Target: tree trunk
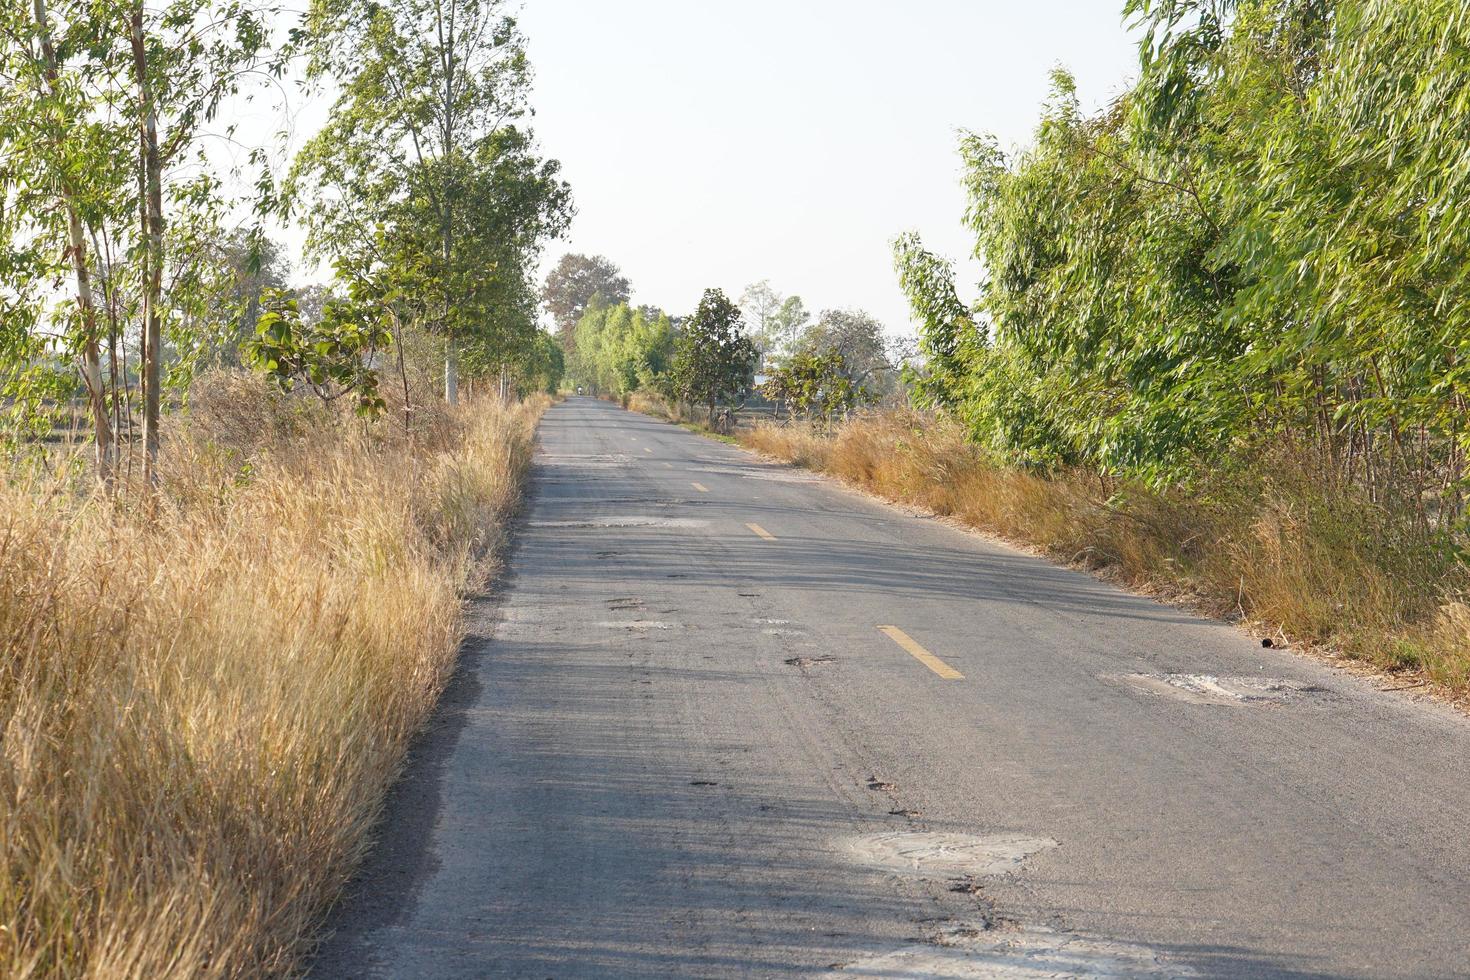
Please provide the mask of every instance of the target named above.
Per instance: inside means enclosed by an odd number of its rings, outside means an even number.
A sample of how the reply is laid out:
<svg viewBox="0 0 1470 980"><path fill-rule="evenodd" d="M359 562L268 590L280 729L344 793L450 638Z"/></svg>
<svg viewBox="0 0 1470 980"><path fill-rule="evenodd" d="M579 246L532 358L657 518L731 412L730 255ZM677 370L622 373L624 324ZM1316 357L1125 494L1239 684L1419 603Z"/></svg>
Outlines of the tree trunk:
<svg viewBox="0 0 1470 980"><path fill-rule="evenodd" d="M394 340L402 385L405 434L412 438L412 412L409 381L407 377L402 338L403 323L395 314L394 323L395 327Z"/></svg>
<svg viewBox="0 0 1470 980"><path fill-rule="evenodd" d="M445 363L445 401L452 406L458 404L458 376L457 353L453 340L449 339L446 346Z"/></svg>
<svg viewBox="0 0 1470 980"><path fill-rule="evenodd" d="M112 485L115 469L112 428L108 416L98 342L96 305L91 283L87 246L77 206L76 193L69 180L63 178L60 183L68 220L69 255L75 277L78 308L82 319L83 334L80 346L80 369L85 384L93 422L97 478L105 486ZM33 11L40 38L45 75L49 91L53 98L60 98L59 73L45 0L34 0Z"/></svg>
<svg viewBox="0 0 1470 980"><path fill-rule="evenodd" d="M157 122L143 27L143 8L140 2L133 9L131 20L131 38L140 117L140 158L145 192L141 218L144 247L142 306L143 323L142 352L144 472L145 481L152 486L157 480L156 468L159 443L161 367L161 302L164 224L163 220L161 162L158 143Z"/></svg>

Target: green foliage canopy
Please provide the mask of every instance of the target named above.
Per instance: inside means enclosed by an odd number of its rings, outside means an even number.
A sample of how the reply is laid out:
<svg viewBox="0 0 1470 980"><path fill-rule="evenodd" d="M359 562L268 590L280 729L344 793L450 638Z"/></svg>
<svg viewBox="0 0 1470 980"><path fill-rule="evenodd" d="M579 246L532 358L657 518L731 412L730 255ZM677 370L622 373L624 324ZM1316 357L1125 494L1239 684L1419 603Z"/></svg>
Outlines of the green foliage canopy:
<svg viewBox="0 0 1470 980"><path fill-rule="evenodd" d="M682 328L675 340L670 372L669 391L675 397L692 403L706 405L712 416L717 404L730 401L749 390L759 354L755 344L745 332L743 316L739 308L719 289L707 289L694 313Z"/></svg>
<svg viewBox="0 0 1470 980"><path fill-rule="evenodd" d="M900 280L922 325L920 396L965 418L975 438L1009 459L1042 467L1082 464L1163 484L1182 480L1221 460L1280 445L1372 495L1410 501L1430 520L1462 513L1470 336L1470 23L1459 0L1129 0L1125 11L1143 26L1141 75L1135 87L1099 113L1082 112L1070 77L1059 71L1031 146L1007 158L990 138L967 134L960 144L969 198L966 218L986 273L973 307L960 300L950 266L909 235L894 245Z"/></svg>

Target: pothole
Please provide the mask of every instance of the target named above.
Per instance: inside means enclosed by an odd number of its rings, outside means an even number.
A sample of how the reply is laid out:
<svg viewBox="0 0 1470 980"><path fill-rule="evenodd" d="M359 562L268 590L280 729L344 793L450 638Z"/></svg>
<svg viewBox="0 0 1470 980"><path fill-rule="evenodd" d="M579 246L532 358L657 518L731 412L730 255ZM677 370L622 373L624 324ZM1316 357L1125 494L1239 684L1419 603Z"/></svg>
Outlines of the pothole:
<svg viewBox="0 0 1470 980"><path fill-rule="evenodd" d="M971 980L976 977L1006 980L1070 977L1103 978L1186 978L1198 975L1192 969L1168 962L1158 951L1142 945L1038 929L999 933L979 928L960 928L939 936L935 945L917 944L834 966L826 976L833 978L925 978L929 980Z"/></svg>
<svg viewBox="0 0 1470 980"><path fill-rule="evenodd" d="M1192 703L1216 704L1278 703L1324 694L1324 689L1308 683L1280 678L1249 676L1219 676L1204 674L1140 674L1114 675L1110 678L1142 691Z"/></svg>
<svg viewBox="0 0 1470 980"><path fill-rule="evenodd" d="M846 850L855 861L872 869L939 877L999 875L1017 871L1027 858L1041 851L1058 846L1055 840L1017 833L1002 833L978 836L943 832L890 832L854 838L846 842Z"/></svg>
<svg viewBox="0 0 1470 980"><path fill-rule="evenodd" d="M819 655L821 656L809 657L801 656L785 659L784 663L788 665L805 668L828 665L838 662L835 657L828 655Z"/></svg>
<svg viewBox="0 0 1470 980"><path fill-rule="evenodd" d="M708 526L708 521L683 518L664 518L652 516L612 516L607 517L566 520L536 521L529 522L529 526L536 528L677 528L700 528Z"/></svg>

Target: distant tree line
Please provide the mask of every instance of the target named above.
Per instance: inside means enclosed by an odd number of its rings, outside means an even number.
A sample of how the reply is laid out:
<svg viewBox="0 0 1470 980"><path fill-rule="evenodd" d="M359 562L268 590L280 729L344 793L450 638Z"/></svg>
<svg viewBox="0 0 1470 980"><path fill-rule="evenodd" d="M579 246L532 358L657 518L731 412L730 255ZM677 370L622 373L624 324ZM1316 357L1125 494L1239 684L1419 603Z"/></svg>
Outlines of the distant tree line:
<svg viewBox="0 0 1470 980"><path fill-rule="evenodd" d="M694 314L680 318L656 307L630 305L631 285L615 264L603 257L568 254L552 269L542 289L543 304L555 320L567 354L567 381L620 399L640 390L702 407L712 417L718 408L737 408L758 395L775 402L780 411L824 419L901 392L905 345L886 336L882 325L868 314L853 310L826 310L813 320L800 296L781 296L765 280L748 286L736 303L719 289L707 290Z"/></svg>

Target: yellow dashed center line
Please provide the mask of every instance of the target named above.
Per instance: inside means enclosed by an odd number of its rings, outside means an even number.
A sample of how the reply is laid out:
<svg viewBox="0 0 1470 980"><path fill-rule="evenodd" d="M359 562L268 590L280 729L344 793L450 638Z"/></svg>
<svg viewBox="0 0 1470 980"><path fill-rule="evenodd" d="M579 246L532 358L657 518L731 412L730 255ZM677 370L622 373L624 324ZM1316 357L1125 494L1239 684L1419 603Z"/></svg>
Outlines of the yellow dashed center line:
<svg viewBox="0 0 1470 980"><path fill-rule="evenodd" d="M706 493L710 492L708 488L702 484L698 482L693 482L692 487L699 492Z"/></svg>
<svg viewBox="0 0 1470 980"><path fill-rule="evenodd" d="M747 523L746 527L758 536L767 541L776 541L776 537L757 524L753 523Z"/></svg>
<svg viewBox="0 0 1470 980"><path fill-rule="evenodd" d="M876 627L907 652L941 678L952 680L962 679L965 676L928 651L897 626L883 625Z"/></svg>

